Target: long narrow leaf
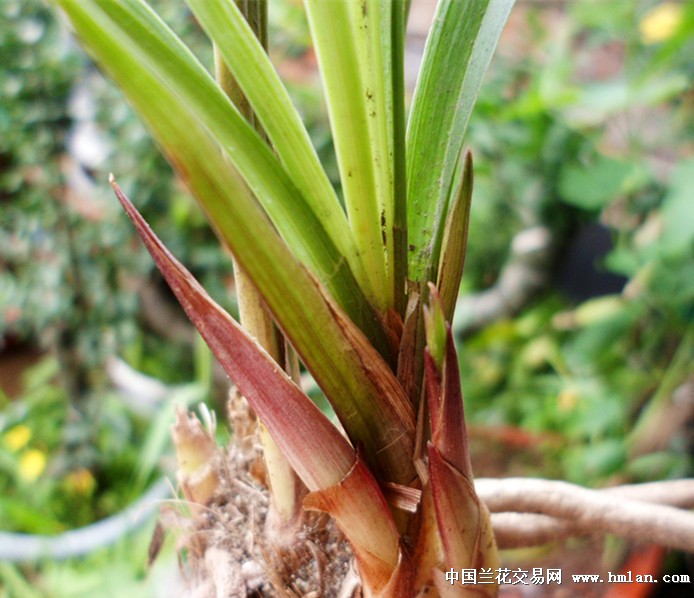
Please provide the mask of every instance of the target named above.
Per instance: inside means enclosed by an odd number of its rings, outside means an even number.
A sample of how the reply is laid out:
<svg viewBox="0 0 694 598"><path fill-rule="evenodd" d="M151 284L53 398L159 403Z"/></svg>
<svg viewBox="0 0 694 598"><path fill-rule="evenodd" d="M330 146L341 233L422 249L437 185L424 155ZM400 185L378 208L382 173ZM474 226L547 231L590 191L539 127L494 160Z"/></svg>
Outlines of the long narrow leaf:
<svg viewBox="0 0 694 598"><path fill-rule="evenodd" d="M407 236L407 214L406 147L405 84L404 78L406 21L409 4L406 0L393 0L392 6L391 36L393 127L393 171L394 175L393 196L393 251L387 258L393 262L394 301L396 309L404 321L406 307L408 267Z"/></svg>
<svg viewBox="0 0 694 598"><path fill-rule="evenodd" d="M465 158L460 181L457 186L458 190L455 194L446 223L442 241L442 247L438 269L436 286L441 297L444 319L449 322L453 321L453 317L464 267L467 244L473 182L472 155L468 152Z"/></svg>
<svg viewBox="0 0 694 598"><path fill-rule="evenodd" d="M440 0L428 40L411 111L407 139L409 278L418 282L435 281L443 230L453 183L454 173L461 153L464 135L482 80L514 0L477 0L464 2L459 0Z"/></svg>
<svg viewBox="0 0 694 598"><path fill-rule="evenodd" d="M114 183L115 192L159 269L189 317L221 364L268 428L302 479L313 490L331 487L341 481L352 469L355 459L354 450L329 420L296 385L265 350L207 294L203 288L159 240L118 186ZM311 443L306 443L306 438L311 438Z"/></svg>
<svg viewBox="0 0 694 598"><path fill-rule="evenodd" d="M386 217L379 199L381 181L376 172L376 160L382 144L374 140L375 127L369 124L370 119L387 119L386 114L380 108L385 100L377 95L378 91L368 87L359 56L360 26L364 26L357 13L368 10L365 3L342 0L327 2L320 0L306 0L305 4L312 36L323 81L349 222L366 271L371 278L372 287L380 299L378 307L384 313L392 304L392 277L387 278L386 255L383 238L382 218ZM377 159L386 160L387 155Z"/></svg>
<svg viewBox="0 0 694 598"><path fill-rule="evenodd" d="M192 110L225 152L268 213L274 224L297 255L312 268L341 304L349 310L349 303L358 293L359 286L350 270L351 264L361 267L342 213L314 201L311 206L267 145L233 105L208 73L168 27L140 0L94 0L94 6L98 6L109 19L109 33L120 41L122 51L131 53L143 67L150 69L164 85ZM322 217L328 214L330 229L326 228ZM91 2L84 0L83 5L88 6Z"/></svg>
<svg viewBox="0 0 694 598"><path fill-rule="evenodd" d="M319 161L303 123L269 58L233 0L209 0L204 2L189 2L190 7L216 46L240 87L273 146L292 181L307 203L316 214L330 237L340 241L340 248L347 258L356 277L369 297L369 288L349 230L347 220L328 178Z"/></svg>
<svg viewBox="0 0 694 598"><path fill-rule="evenodd" d="M393 307L395 257L394 238L394 218L395 154L401 152L401 148L395 146L395 116L395 107L394 86L398 65L394 62L393 45L398 41L393 39L396 4L393 0L366 0L362 2L347 2L352 20L361 80L368 133L367 142L370 149L374 180L374 198L379 216L377 221L380 227L380 240L385 259L385 278L387 307ZM403 95L401 99L404 103L404 88L399 88Z"/></svg>

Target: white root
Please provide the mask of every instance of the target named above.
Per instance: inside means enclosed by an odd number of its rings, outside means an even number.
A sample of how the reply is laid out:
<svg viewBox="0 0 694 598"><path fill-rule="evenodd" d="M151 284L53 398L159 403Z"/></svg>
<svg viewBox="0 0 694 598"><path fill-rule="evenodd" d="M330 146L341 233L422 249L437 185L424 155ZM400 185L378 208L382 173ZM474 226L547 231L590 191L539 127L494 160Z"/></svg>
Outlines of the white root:
<svg viewBox="0 0 694 598"><path fill-rule="evenodd" d="M623 486L600 490L591 490L564 482L536 479L508 478L504 479L481 479L476 481L477 492L492 513L492 523L500 547L515 547L536 545L570 536L612 534L635 541L646 541L681 550L694 551L694 513L685 509L694 506L694 480L682 480Z"/></svg>

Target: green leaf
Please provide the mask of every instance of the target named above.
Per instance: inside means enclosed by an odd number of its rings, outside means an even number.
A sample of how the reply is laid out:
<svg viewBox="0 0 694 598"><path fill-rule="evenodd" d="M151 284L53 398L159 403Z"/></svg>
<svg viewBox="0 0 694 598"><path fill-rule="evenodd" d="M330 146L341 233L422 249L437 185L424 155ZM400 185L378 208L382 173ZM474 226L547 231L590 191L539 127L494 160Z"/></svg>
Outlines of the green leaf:
<svg viewBox="0 0 694 598"><path fill-rule="evenodd" d="M392 256L393 268L394 300L396 309L404 321L407 299L406 294L408 271L407 234L407 204L406 197L407 189L406 166L406 121L404 67L405 61L405 34L409 4L409 0L393 0L392 5L391 41L393 116L393 143L394 147L393 166L394 177L393 196L393 245Z"/></svg>
<svg viewBox="0 0 694 598"><path fill-rule="evenodd" d="M472 196L473 178L472 155L468 152L465 159L457 190L447 220L442 241L442 247L437 277L437 286L443 306L443 312L446 321L452 322L462 276L467 246L470 213Z"/></svg>
<svg viewBox="0 0 694 598"><path fill-rule="evenodd" d="M284 273L292 270L293 256L276 232L244 183L223 158L188 103L179 98L154 75L153 67L143 61L138 51L132 51L130 38L123 36L121 30L91 2L73 2L63 0L61 4L85 42L98 60L118 83L140 114L147 122L171 161L205 210L215 229L259 287L266 290L265 295L275 295L273 312L277 318L280 311L288 312L295 308L282 309L282 305L286 300L284 293L271 291L268 287L276 287L278 282L292 280ZM379 323L344 261L321 233L323 229L310 216L306 223L307 242L313 246L311 252L322 264L318 271L323 271L326 285L341 306L383 354L387 354L387 345ZM308 279L305 272L295 279L292 289L301 308L310 312L311 298L301 296L301 281ZM236 111L222 93L220 101L226 102L230 114ZM268 148L258 139L259 147Z"/></svg>
<svg viewBox="0 0 694 598"><path fill-rule="evenodd" d="M84 1L84 10L91 6L90 13L95 16L100 8L107 20L103 21L102 32L118 41L121 56L127 54L138 62L138 70L146 69L198 119L224 151L267 212L274 224L297 256L315 272L343 307L355 318L354 306L366 313L366 301L348 265L358 262L344 226L332 225L330 234L325 228L320 216L306 200L265 142L249 123L244 119L212 78L170 29L141 0L124 0L118 3L107 0ZM138 104L148 101L154 93L150 86L131 91L130 99ZM114 53L102 57L107 61L114 58ZM120 85L125 88L129 85L116 77ZM73 5L71 13L77 12Z"/></svg>
<svg viewBox="0 0 694 598"><path fill-rule="evenodd" d="M572 124L583 127L592 126L599 126L613 114L626 111L635 107L646 107L661 104L682 94L689 86L689 82L686 76L681 73L667 73L648 77L640 77L636 80L618 79L583 86L575 100L576 107L568 113L569 119Z"/></svg>
<svg viewBox="0 0 694 598"><path fill-rule="evenodd" d="M189 6L216 46L262 126L287 173L342 254L346 256L353 271L363 288L365 285L363 269L350 233L346 217L327 176L322 168L306 130L285 88L262 46L233 0L210 0L203 2L189 2Z"/></svg>
<svg viewBox="0 0 694 598"><path fill-rule="evenodd" d="M694 223L692 190L694 186L694 159L689 159L676 165L670 177L669 183L670 187L662 207L663 232L659 245L659 250L662 256L670 259L687 256L691 259L694 248Z"/></svg>
<svg viewBox="0 0 694 598"><path fill-rule="evenodd" d="M559 179L559 191L566 202L586 210L597 210L601 209L625 190L628 179L635 174L639 175L634 165L604 156L598 156L595 161L587 165L568 165L562 169Z"/></svg>
<svg viewBox="0 0 694 598"><path fill-rule="evenodd" d="M432 283L429 283L429 306L425 305L423 309L425 333L428 352L435 366L437 372L443 372L444 360L445 360L448 334L447 325L443 310L441 299L436 289Z"/></svg>
<svg viewBox="0 0 694 598"><path fill-rule="evenodd" d="M102 65L108 69L149 124L158 140L195 196L205 208L218 233L258 288L278 323L334 407L351 439L365 447L372 467L386 479L397 481L409 480L413 474L411 436L414 425L412 409L389 368L369 341L379 346L378 327L368 306L366 314L359 312L360 301L348 302L349 311L371 336L368 340L326 293L324 287L295 259L247 188L228 164L186 103L181 101L164 86L137 54L126 51L128 40L123 38L99 9L86 0L75 2L61 0L61 4L78 31ZM340 281L340 271L335 271L333 283Z"/></svg>
<svg viewBox="0 0 694 598"><path fill-rule="evenodd" d="M362 2L307 0L305 4L323 82L349 222L379 309L384 312L393 305L393 264L387 253L392 252L393 192L393 142L391 113L392 99L390 20L391 3L387 1L367 0Z"/></svg>
<svg viewBox="0 0 694 598"><path fill-rule="evenodd" d="M407 137L409 278L415 282L435 281L445 220L454 184L456 168L460 157L465 131L486 70L514 0L479 0L468 2L456 0L442 0L439 4L425 50L422 67L414 96Z"/></svg>

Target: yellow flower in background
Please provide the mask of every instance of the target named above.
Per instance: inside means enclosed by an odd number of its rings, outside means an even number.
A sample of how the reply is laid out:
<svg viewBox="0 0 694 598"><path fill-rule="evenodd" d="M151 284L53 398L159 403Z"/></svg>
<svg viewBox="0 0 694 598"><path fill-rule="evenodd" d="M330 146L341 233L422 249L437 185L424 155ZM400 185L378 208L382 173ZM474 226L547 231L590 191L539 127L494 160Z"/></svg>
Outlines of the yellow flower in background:
<svg viewBox="0 0 694 598"><path fill-rule="evenodd" d="M65 479L65 483L69 490L77 494L86 495L91 495L94 491L96 487L96 481L92 473L87 468L80 468L68 474Z"/></svg>
<svg viewBox="0 0 694 598"><path fill-rule="evenodd" d="M45 453L36 449L29 449L22 454L19 463L19 471L21 478L28 482L33 482L38 478L45 469L47 458Z"/></svg>
<svg viewBox="0 0 694 598"><path fill-rule="evenodd" d="M578 403L580 398L580 396L577 390L573 388L565 388L559 393L557 401L559 410L565 412L574 410Z"/></svg>
<svg viewBox="0 0 694 598"><path fill-rule="evenodd" d="M24 425L20 424L9 429L3 436L3 443L6 448L13 452L16 452L25 447L31 438L32 434L31 429Z"/></svg>
<svg viewBox="0 0 694 598"><path fill-rule="evenodd" d="M683 19L683 9L682 5L671 2L664 2L647 12L640 23L641 40L645 44L655 44L666 40L672 37L677 31Z"/></svg>

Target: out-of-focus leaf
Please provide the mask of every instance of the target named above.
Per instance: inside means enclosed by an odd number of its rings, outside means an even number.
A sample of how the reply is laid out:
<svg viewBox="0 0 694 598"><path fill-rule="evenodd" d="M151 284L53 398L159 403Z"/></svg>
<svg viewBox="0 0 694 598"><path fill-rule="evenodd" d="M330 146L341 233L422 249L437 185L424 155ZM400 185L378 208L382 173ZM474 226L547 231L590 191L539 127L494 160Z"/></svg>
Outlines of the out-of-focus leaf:
<svg viewBox="0 0 694 598"><path fill-rule="evenodd" d="M200 383L193 384L171 388L167 403L158 410L156 416L152 421L144 441L139 451L137 468L135 474L136 485L144 490L146 484L159 465L160 460L171 440L171 425L174 419L175 405L188 406L203 400L208 391L205 385Z"/></svg>
<svg viewBox="0 0 694 598"><path fill-rule="evenodd" d="M198 418L186 410L177 405L172 433L177 461L177 480L186 499L194 511L200 509L199 505L207 505L215 495L220 485L220 453L214 437L214 429L206 429Z"/></svg>
<svg viewBox="0 0 694 598"><path fill-rule="evenodd" d="M586 165L569 165L563 168L559 180L559 191L566 202L586 210L597 210L602 208L625 190L628 180L635 172L634 165L600 155L593 163Z"/></svg>
<svg viewBox="0 0 694 598"><path fill-rule="evenodd" d="M673 258L688 256L690 260L694 254L694 198L692 194L694 187L694 159L680 162L671 174L669 191L666 197L662 208L663 230L659 245L662 255L667 258Z"/></svg>
<svg viewBox="0 0 694 598"><path fill-rule="evenodd" d="M687 77L680 73L669 73L658 76L647 77L643 81L622 79L587 86L576 96L567 108L567 116L572 124L583 127L598 125L614 114L638 106L646 107L665 102L683 92L688 88L689 84Z"/></svg>

